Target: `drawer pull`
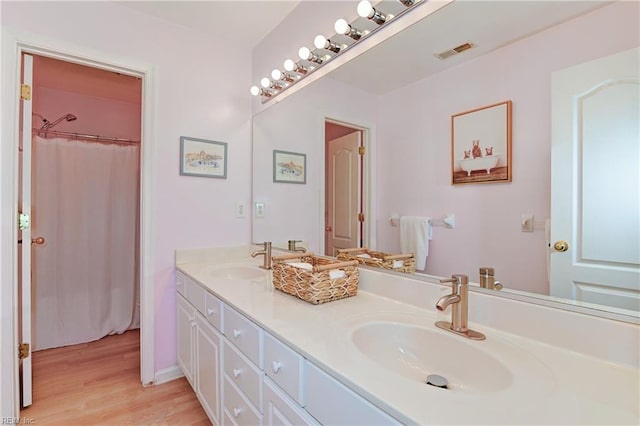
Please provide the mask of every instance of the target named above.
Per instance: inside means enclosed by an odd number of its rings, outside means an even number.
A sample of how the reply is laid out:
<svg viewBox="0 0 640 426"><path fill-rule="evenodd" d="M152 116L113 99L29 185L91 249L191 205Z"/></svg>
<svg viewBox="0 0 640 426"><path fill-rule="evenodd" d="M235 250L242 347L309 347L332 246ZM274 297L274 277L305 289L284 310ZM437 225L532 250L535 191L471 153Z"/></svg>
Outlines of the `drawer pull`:
<svg viewBox="0 0 640 426"><path fill-rule="evenodd" d="M233 374L234 378L238 378L240 376L241 372L241 370L239 369L235 369L234 367L233 372Z"/></svg>
<svg viewBox="0 0 640 426"><path fill-rule="evenodd" d="M273 361L272 364L272 371L276 374L278 373L281 367L281 363L276 361Z"/></svg>
<svg viewBox="0 0 640 426"><path fill-rule="evenodd" d="M234 329L233 330L233 335L235 339L236 337L236 339L240 336L241 332L240 330Z"/></svg>
<svg viewBox="0 0 640 426"><path fill-rule="evenodd" d="M209 308L207 310L207 316L211 316L216 312L215 309Z"/></svg>
<svg viewBox="0 0 640 426"><path fill-rule="evenodd" d="M238 417L241 413L242 410L238 408L234 408L233 411L234 417Z"/></svg>

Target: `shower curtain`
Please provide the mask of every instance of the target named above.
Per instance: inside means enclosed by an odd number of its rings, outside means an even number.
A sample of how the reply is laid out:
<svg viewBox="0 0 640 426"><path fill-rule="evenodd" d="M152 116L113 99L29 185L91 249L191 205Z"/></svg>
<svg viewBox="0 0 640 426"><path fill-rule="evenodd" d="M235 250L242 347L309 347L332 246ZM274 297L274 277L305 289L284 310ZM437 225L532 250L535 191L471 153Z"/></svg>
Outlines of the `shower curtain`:
<svg viewBox="0 0 640 426"><path fill-rule="evenodd" d="M46 139L35 136L33 145L32 212L33 235L45 237L45 244L34 248L32 257L33 297L33 348L37 350L92 341L108 335L139 327L139 297L137 248L138 242L139 147L78 141L64 138Z"/></svg>

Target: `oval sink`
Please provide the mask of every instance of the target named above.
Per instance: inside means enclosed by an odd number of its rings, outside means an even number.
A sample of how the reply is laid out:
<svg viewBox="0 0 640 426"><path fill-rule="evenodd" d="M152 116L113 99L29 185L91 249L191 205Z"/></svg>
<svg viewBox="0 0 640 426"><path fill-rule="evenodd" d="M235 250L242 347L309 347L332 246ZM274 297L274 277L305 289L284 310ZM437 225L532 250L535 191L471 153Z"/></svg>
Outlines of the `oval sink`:
<svg viewBox="0 0 640 426"><path fill-rule="evenodd" d="M260 268L256 265L222 265L207 268L203 272L214 278L233 280L252 280L265 278L266 271Z"/></svg>
<svg viewBox="0 0 640 426"><path fill-rule="evenodd" d="M439 331L406 324L382 322L365 324L356 329L351 336L353 342L361 353L382 367L412 380L424 382L429 375L434 374L442 376L448 380L448 389L472 392L493 392L505 389L513 384L513 374L493 356L473 346L483 344L476 341L468 341L462 337L444 334Z"/></svg>

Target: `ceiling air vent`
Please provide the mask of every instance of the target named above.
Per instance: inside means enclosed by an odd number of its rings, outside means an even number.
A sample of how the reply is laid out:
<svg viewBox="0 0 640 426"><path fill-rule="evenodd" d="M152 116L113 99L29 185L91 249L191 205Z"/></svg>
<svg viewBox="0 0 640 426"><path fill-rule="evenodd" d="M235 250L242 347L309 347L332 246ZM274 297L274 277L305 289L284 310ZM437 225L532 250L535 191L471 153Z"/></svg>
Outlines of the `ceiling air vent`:
<svg viewBox="0 0 640 426"><path fill-rule="evenodd" d="M474 45L468 42L463 44L462 44L451 49L435 54L436 57L442 60L443 60L458 54L474 47Z"/></svg>

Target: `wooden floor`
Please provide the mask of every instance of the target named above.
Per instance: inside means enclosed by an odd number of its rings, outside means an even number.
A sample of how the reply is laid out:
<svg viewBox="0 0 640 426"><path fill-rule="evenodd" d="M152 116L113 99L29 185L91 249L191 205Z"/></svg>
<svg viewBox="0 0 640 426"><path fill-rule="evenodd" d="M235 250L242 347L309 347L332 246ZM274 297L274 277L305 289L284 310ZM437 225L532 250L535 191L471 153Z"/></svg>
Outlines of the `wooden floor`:
<svg viewBox="0 0 640 426"><path fill-rule="evenodd" d="M35 425L210 425L209 421L188 382L183 378L155 386L143 387L140 382L139 330L132 330L120 335L109 336L96 342L40 351L33 353L33 405L22 410L21 416Z"/></svg>

